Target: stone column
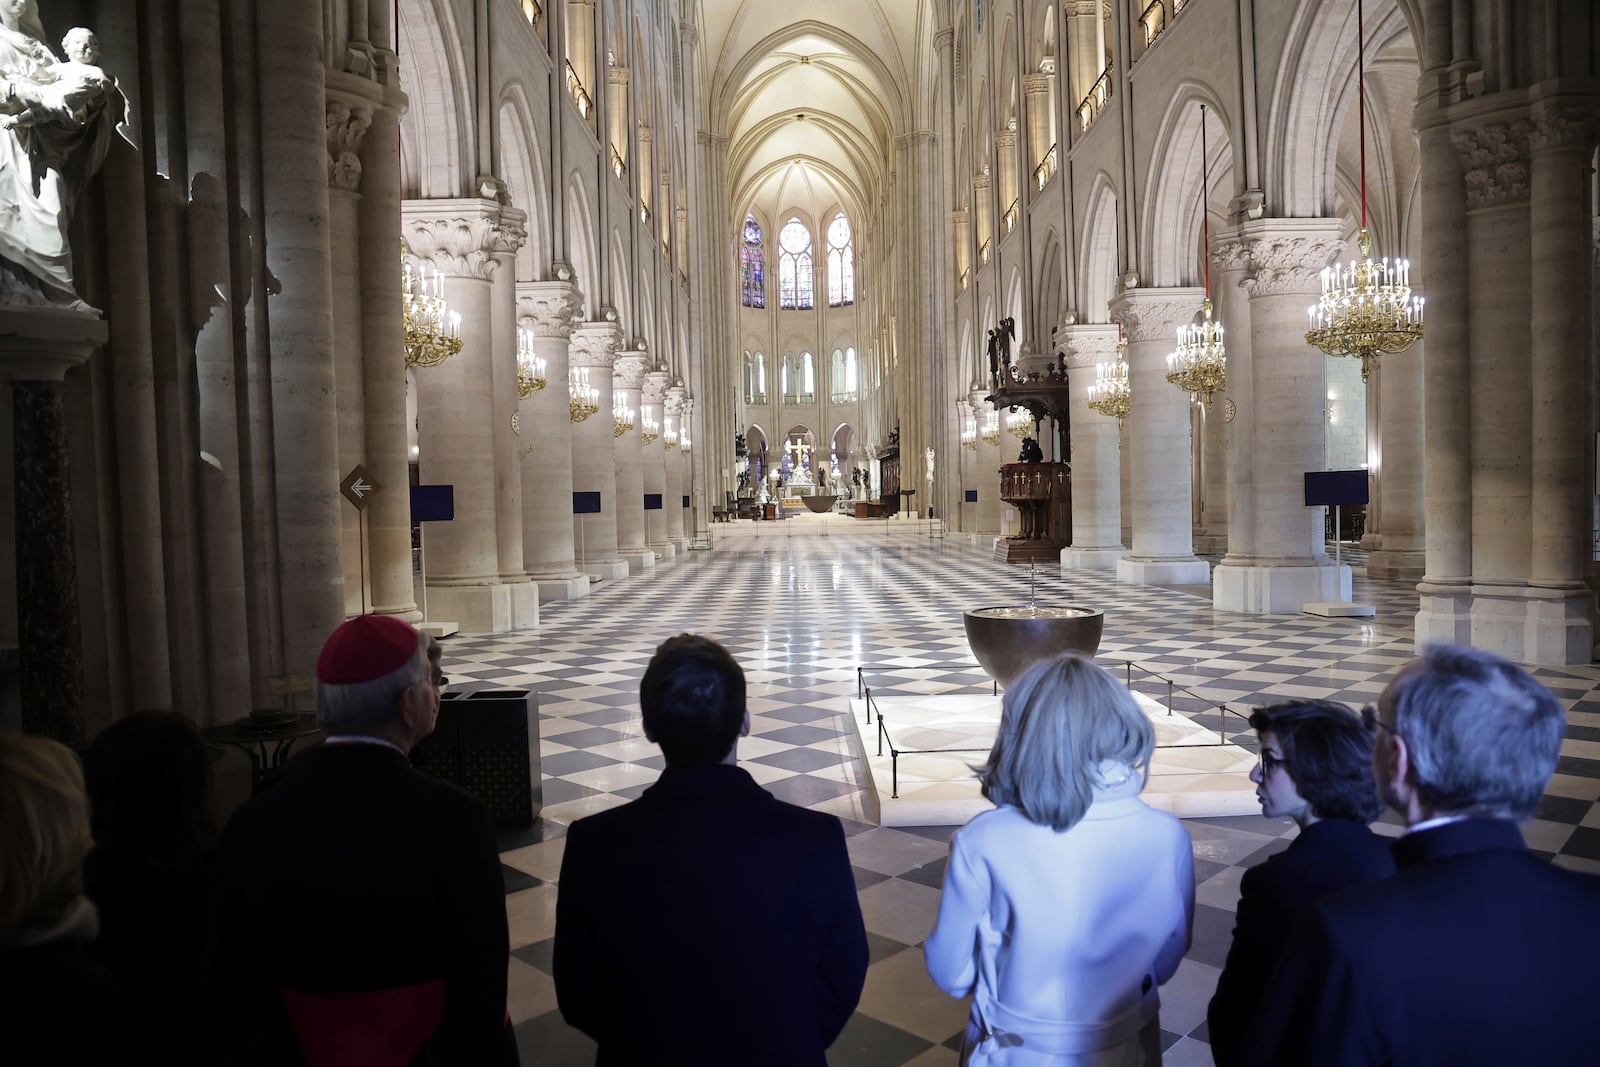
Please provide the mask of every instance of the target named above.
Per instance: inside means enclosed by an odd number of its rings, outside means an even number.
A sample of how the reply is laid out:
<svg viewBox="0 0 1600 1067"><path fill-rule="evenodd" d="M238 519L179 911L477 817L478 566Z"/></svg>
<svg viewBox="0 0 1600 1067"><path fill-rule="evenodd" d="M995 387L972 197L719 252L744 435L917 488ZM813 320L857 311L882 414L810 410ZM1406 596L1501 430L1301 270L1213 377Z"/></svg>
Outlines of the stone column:
<svg viewBox="0 0 1600 1067"><path fill-rule="evenodd" d="M991 193L991 180L987 172L973 177L973 210L975 214L977 229L976 250L977 262L974 268L974 274L980 272L993 252L991 241L995 232L993 199Z"/></svg>
<svg viewBox="0 0 1600 1067"><path fill-rule="evenodd" d="M414 623L421 620L414 592L409 491L409 466L401 282L398 252L401 239L400 169L397 142L402 94L391 86L371 111L371 124L362 146L360 224L361 317L363 346L362 367L366 468L385 489L372 499L366 514L372 611L396 615Z"/></svg>
<svg viewBox="0 0 1600 1067"><path fill-rule="evenodd" d="M1012 219L1013 227L1020 219L1020 206L1017 149L1017 132L1013 129L1000 129L994 136L994 146L998 162L999 190L998 210L1002 216L999 231L999 240L1003 240L1010 232L1005 226L1005 214L1014 203L1017 207L1017 216Z"/></svg>
<svg viewBox="0 0 1600 1067"><path fill-rule="evenodd" d="M1304 473L1325 469L1324 354L1305 342L1306 308L1320 295L1320 271L1343 250L1343 223L1338 219L1313 220L1260 219L1246 222L1219 244L1218 258L1227 262L1226 277L1242 267L1242 288L1249 297L1249 345L1236 362L1229 353L1229 390L1237 410L1232 428L1239 451L1252 455L1251 467L1236 469L1230 531L1249 531L1249 537L1230 544L1228 554L1216 569L1213 596L1217 609L1255 613L1299 613L1304 603L1349 600L1350 574L1348 566L1335 567L1326 556L1323 509L1304 506ZM1236 379L1249 388L1233 391Z"/></svg>
<svg viewBox="0 0 1600 1067"><path fill-rule="evenodd" d="M999 468L1011 458L1002 454L1002 450L1010 440L1002 428L998 439L993 444L983 439L989 413L996 409L983 398L989 393L987 389L980 387L972 391L969 397L975 413L979 437L974 456L976 472L971 482L978 494L976 505L976 530L982 534L995 535L1001 531L1001 512Z"/></svg>
<svg viewBox="0 0 1600 1067"><path fill-rule="evenodd" d="M1194 556L1192 545L1192 493L1189 397L1165 381L1167 357L1174 349L1177 327L1194 319L1204 294L1199 288L1128 289L1110 301L1111 314L1125 325L1130 373L1131 409L1126 428L1126 457L1131 470L1130 487L1133 521L1131 554L1117 561L1117 578L1142 584L1203 585L1209 581L1210 565Z"/></svg>
<svg viewBox="0 0 1600 1067"><path fill-rule="evenodd" d="M14 522L20 701L23 732L42 735L73 746L85 742L83 652L68 462L64 375L107 341L107 325L93 313L68 310L0 307L0 375L9 381L12 397Z"/></svg>
<svg viewBox="0 0 1600 1067"><path fill-rule="evenodd" d="M653 129L648 126L641 126L636 130L637 149L636 172L640 204L647 210L651 209L656 200L654 188L655 174L653 167Z"/></svg>
<svg viewBox="0 0 1600 1067"><path fill-rule="evenodd" d="M271 439L275 504L278 611L285 673L310 673L328 635L344 617L339 508L346 506L339 494L338 433L333 351L328 168L325 127L322 4L306 0L280 0L257 11L259 83L274 86L270 105L259 109L259 142L272 148L261 173L262 233L267 272L283 282L282 291L269 298Z"/></svg>
<svg viewBox="0 0 1600 1067"><path fill-rule="evenodd" d="M545 360L545 387L519 400L517 431L521 485L524 561L528 574L537 586L541 603L587 597L590 577L577 569L574 537L572 439L573 426L570 422L568 380L570 334L582 315L582 299L575 285L568 281L517 282L518 325L530 332L533 353Z"/></svg>
<svg viewBox="0 0 1600 1067"><path fill-rule="evenodd" d="M627 165L629 144L627 127L629 74L628 68L619 66L608 66L607 71L608 91L607 95L608 125L610 148L615 157L607 164L614 168L619 159L625 169ZM626 170L618 176L626 179Z"/></svg>
<svg viewBox="0 0 1600 1067"><path fill-rule="evenodd" d="M1414 625L1417 650L1432 641L1469 642L1472 568L1471 447L1468 305L1470 298L1467 245L1466 192L1461 161L1455 149L1447 119L1436 113L1427 118L1419 107L1421 246L1420 264L1426 269L1428 308L1423 370L1425 465L1425 574L1418 586L1419 608Z"/></svg>
<svg viewBox="0 0 1600 1067"><path fill-rule="evenodd" d="M360 259L360 185L362 174L358 152L372 119L370 102L352 92L336 90L330 85L326 113L329 165L329 220L334 306L341 308L362 307ZM341 478L358 464L365 465L364 347L361 339L362 316L336 314L333 318L335 378L338 415L338 472ZM344 580L344 615L351 616L366 612L370 599L363 514L342 498L339 502ZM386 490L390 484L379 478Z"/></svg>
<svg viewBox="0 0 1600 1067"><path fill-rule="evenodd" d="M686 533L684 498L689 490L685 476L685 462L678 446L664 448L665 488L665 507L668 538L680 554L687 550L688 540ZM688 421L688 399L683 385L675 384L667 388L664 408L672 429L677 430L680 440ZM664 429L668 423L663 419Z"/></svg>
<svg viewBox="0 0 1600 1067"><path fill-rule="evenodd" d="M597 392L598 411L583 421L572 425L573 490L575 494L599 494L600 512L574 514L580 570L605 580L628 576L629 566L618 554L616 482L612 456L612 367L621 338L619 328L611 322L586 322L575 327L568 357L573 368L587 368L589 383Z"/></svg>
<svg viewBox="0 0 1600 1067"><path fill-rule="evenodd" d="M647 544L659 558L671 558L678 550L668 537L666 504L665 453L660 437L665 425L665 397L672 376L662 368L646 373L642 378L640 416L642 489L645 499L644 519ZM649 440L644 439L642 424L647 412L656 421L656 430Z"/></svg>
<svg viewBox="0 0 1600 1067"><path fill-rule="evenodd" d="M1099 363L1115 361L1118 336L1116 325L1072 325L1058 331L1057 338L1067 357L1071 400L1072 506L1072 544L1060 553L1062 569L1113 570L1128 550L1121 544L1121 455L1118 420L1101 414L1087 407Z"/></svg>
<svg viewBox="0 0 1600 1067"><path fill-rule="evenodd" d="M1024 75L1022 81L1024 108L1029 150L1027 161L1029 171L1030 193L1037 191L1038 187L1031 174L1041 164L1052 145L1050 108L1053 75L1043 72L1033 72Z"/></svg>
<svg viewBox="0 0 1600 1067"><path fill-rule="evenodd" d="M643 380L650 367L649 355L642 349L619 354L614 364L612 384L615 397L634 413L631 427L614 439L613 450L617 498L617 531L619 554L628 563L631 574L654 568L657 556L646 544L644 503L644 454L640 431Z"/></svg>
<svg viewBox="0 0 1600 1067"><path fill-rule="evenodd" d="M1425 342L1419 342L1411 351L1398 356L1384 356L1372 373L1377 386L1369 390L1369 407L1376 402L1377 447L1374 451L1380 528L1377 532L1377 547L1368 553L1367 576L1419 580L1425 572L1424 422L1425 402L1424 388Z"/></svg>
<svg viewBox="0 0 1600 1067"><path fill-rule="evenodd" d="M1590 331L1593 276L1588 270L1589 167L1600 104L1592 95L1536 100L1532 110L1530 197L1532 241L1532 341L1530 352L1533 422L1532 444L1531 575L1522 662L1579 665L1590 661L1594 634L1586 609L1589 598L1585 580L1592 525L1593 486L1585 476L1595 398L1590 388L1594 339Z"/></svg>
<svg viewBox="0 0 1600 1067"><path fill-rule="evenodd" d="M489 238L496 267L491 280L491 418L494 434L496 533L500 582L510 590L512 629L530 629L539 626L539 589L527 576L524 553L521 463L519 459L521 421L517 361L517 291L515 253L526 240L525 212L502 206L500 222Z"/></svg>
<svg viewBox="0 0 1600 1067"><path fill-rule="evenodd" d="M423 534L427 613L431 619L456 621L464 633L506 632L514 626L510 590L502 581L498 541L497 468L493 359L495 342L491 282L497 266L495 255L501 207L491 200L412 200L404 205L405 237L413 255L444 276L444 296L451 310L460 315L462 350L439 365L417 369L419 466L421 483L453 486L455 521L426 524Z"/></svg>
<svg viewBox="0 0 1600 1067"><path fill-rule="evenodd" d="M1528 162L1528 139L1532 129L1525 107L1514 105L1453 128L1453 140L1466 165L1467 215L1466 265L1471 288L1466 304L1468 334L1469 432L1462 441L1470 456L1471 552L1470 643L1515 660L1526 660L1532 562L1533 421L1531 365L1518 354L1528 352L1533 330Z"/></svg>

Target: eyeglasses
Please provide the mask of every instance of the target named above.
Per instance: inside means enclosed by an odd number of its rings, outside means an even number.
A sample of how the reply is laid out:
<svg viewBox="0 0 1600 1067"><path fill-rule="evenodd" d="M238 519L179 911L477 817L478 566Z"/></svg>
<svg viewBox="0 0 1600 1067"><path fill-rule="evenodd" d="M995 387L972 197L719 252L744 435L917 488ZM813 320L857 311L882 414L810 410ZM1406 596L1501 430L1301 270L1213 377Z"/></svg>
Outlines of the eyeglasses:
<svg viewBox="0 0 1600 1067"><path fill-rule="evenodd" d="M1287 769L1287 761L1262 748L1257 755L1264 776L1270 775L1279 768Z"/></svg>
<svg viewBox="0 0 1600 1067"><path fill-rule="evenodd" d="M1366 730L1370 733L1380 729L1392 734L1396 732L1393 727L1378 718L1376 706L1370 704L1363 707L1361 711L1361 720Z"/></svg>

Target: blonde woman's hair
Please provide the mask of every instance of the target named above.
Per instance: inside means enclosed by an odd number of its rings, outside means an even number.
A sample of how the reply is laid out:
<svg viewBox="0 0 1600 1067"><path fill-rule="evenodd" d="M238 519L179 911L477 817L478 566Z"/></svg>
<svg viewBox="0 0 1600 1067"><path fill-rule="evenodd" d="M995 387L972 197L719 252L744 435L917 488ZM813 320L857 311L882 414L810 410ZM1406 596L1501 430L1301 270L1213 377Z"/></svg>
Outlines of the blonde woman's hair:
<svg viewBox="0 0 1600 1067"><path fill-rule="evenodd" d="M1091 660L1068 653L1034 665L1015 680L1005 693L1000 727L985 767L980 772L983 795L994 803L1017 808L1031 821L1065 832L1078 822L1090 806L1102 761L1122 763L1146 777L1154 742L1154 729L1130 692Z"/></svg>
<svg viewBox="0 0 1600 1067"><path fill-rule="evenodd" d="M76 757L63 744L41 737L0 733L0 945L10 941L22 927L52 927L69 913L82 891L82 863L92 844L84 779Z"/></svg>

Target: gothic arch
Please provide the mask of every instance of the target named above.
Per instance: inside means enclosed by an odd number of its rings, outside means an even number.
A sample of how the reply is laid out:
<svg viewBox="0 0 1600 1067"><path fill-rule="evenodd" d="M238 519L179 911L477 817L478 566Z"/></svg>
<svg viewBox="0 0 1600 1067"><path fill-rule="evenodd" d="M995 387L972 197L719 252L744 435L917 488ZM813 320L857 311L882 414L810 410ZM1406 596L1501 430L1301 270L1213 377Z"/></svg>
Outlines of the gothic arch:
<svg viewBox="0 0 1600 1067"><path fill-rule="evenodd" d="M401 118L401 192L406 199L453 198L463 194L470 176L464 173L462 161L474 158L471 139L474 122L471 107L474 96L460 36L447 4L439 0L399 0L397 33L401 68L409 73L410 106Z"/></svg>
<svg viewBox="0 0 1600 1067"><path fill-rule="evenodd" d="M1102 171L1094 176L1088 201L1078 277L1080 322L1110 322L1109 301L1117 292L1120 269L1118 238L1119 197L1108 176Z"/></svg>
<svg viewBox="0 0 1600 1067"><path fill-rule="evenodd" d="M1188 80L1178 87L1163 118L1147 181L1141 244L1147 259L1141 272L1149 286L1197 285L1201 265L1196 254L1200 229L1201 143L1201 103L1208 107L1205 119L1210 152L1209 201L1223 191L1223 200L1230 199L1236 146L1229 117L1208 85Z"/></svg>
<svg viewBox="0 0 1600 1067"><path fill-rule="evenodd" d="M575 171L569 180L567 220L568 230L568 247L577 286L583 298L583 306L586 320L593 321L602 302L600 290L601 284L599 257L594 240L594 224L587 192L579 175Z"/></svg>
<svg viewBox="0 0 1600 1067"><path fill-rule="evenodd" d="M499 168L509 189L513 205L526 213L527 239L516 255L517 279L522 281L541 280L546 276L553 258L549 227L550 201L542 154L526 95L521 85L511 85L502 100L499 118Z"/></svg>

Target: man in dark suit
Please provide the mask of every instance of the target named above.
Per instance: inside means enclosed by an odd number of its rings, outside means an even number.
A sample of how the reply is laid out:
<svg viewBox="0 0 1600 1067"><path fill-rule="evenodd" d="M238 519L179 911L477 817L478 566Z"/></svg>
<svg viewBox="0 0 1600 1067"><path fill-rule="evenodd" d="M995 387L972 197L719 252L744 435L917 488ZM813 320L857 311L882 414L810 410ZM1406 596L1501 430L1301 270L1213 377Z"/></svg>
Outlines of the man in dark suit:
<svg viewBox="0 0 1600 1067"><path fill-rule="evenodd" d="M632 803L578 821L569 828L560 878L553 966L559 1007L566 1020L598 1041L597 1064L689 1064L777 1067L825 1064L824 1050L836 1039L860 999L869 954L842 828L837 818L779 802L735 764L737 739L750 733L743 672L725 648L706 638L684 633L661 644L646 670L639 690L645 736L661 746L667 764L657 783Z"/></svg>
<svg viewBox="0 0 1600 1067"><path fill-rule="evenodd" d="M1410 827L1394 846L1398 875L1329 897L1310 908L1287 947L1248 1033L1242 1063L1267 1065L1437 1064L1600 1063L1600 1032L1592 1024L1593 967L1600 956L1600 878L1563 869L1529 854L1516 823L1532 817L1559 756L1566 716L1556 697L1520 668L1487 652L1439 643L1401 671L1366 715L1379 730L1372 761L1380 793Z"/></svg>
<svg viewBox="0 0 1600 1067"><path fill-rule="evenodd" d="M1395 874L1388 842L1367 827L1383 810L1372 779L1372 735L1348 706L1334 701L1301 701L1262 707L1248 721L1258 734L1260 760L1250 774L1265 817L1292 819L1301 830L1286 850L1247 870L1242 879L1233 940L1208 1011L1207 1038L1217 1067L1228 1067L1237 1061L1240 1042L1295 923L1308 905L1332 892Z"/></svg>
<svg viewBox="0 0 1600 1067"><path fill-rule="evenodd" d="M292 761L283 778L235 813L223 835L216 856L211 907L211 968L222 1025L232 1030L232 1043L281 1041L288 1027L303 1051L321 1050L324 1062L406 1062L418 1052L437 1065L504 1065L518 1062L506 1016L508 937L502 874L489 817L481 803L456 787L425 777L408 765L407 752L434 728L443 683L437 642L391 616L361 616L344 623L330 637L317 662L318 718L330 738Z"/></svg>

